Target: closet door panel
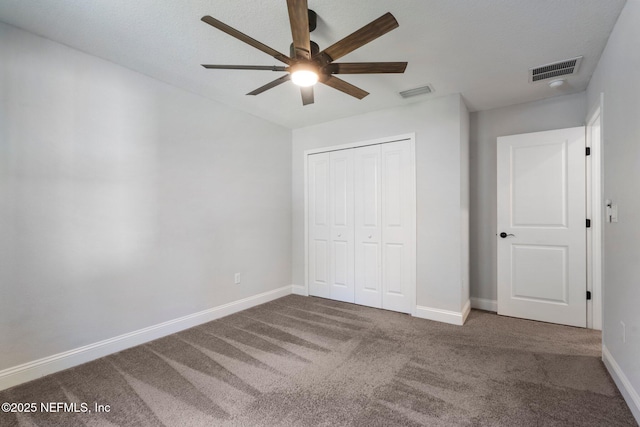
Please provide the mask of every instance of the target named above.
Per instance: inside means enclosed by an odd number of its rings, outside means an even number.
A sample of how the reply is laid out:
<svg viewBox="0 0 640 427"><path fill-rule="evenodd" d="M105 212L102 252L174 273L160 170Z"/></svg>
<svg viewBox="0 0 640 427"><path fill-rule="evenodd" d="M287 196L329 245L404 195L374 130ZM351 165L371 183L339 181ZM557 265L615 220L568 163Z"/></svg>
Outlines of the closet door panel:
<svg viewBox="0 0 640 427"><path fill-rule="evenodd" d="M379 145L356 148L354 152L355 234L355 303L378 308L382 308L381 227L381 183L380 158L381 150Z"/></svg>
<svg viewBox="0 0 640 427"><path fill-rule="evenodd" d="M405 268L403 261L404 244L386 243L385 248L385 275L386 295L390 295L403 296L403 283L405 276L404 272Z"/></svg>
<svg viewBox="0 0 640 427"><path fill-rule="evenodd" d="M307 182L308 206L308 273L309 295L329 298L331 294L329 285L330 279L330 235L331 235L329 202L330 182L330 158L329 153L322 153L308 156L308 178Z"/></svg>
<svg viewBox="0 0 640 427"><path fill-rule="evenodd" d="M330 286L330 298L347 302L354 302L354 226L353 222L354 202L353 150L341 150L330 153L330 189L329 193L330 221L330 237L331 243L329 272Z"/></svg>
<svg viewBox="0 0 640 427"><path fill-rule="evenodd" d="M411 249L412 235L412 222L411 209L415 209L412 202L412 195L410 146L408 141L401 141L381 145L382 171L382 255L383 263L382 286L382 308L401 312L410 313L413 298L412 289L413 275L411 270L413 267Z"/></svg>

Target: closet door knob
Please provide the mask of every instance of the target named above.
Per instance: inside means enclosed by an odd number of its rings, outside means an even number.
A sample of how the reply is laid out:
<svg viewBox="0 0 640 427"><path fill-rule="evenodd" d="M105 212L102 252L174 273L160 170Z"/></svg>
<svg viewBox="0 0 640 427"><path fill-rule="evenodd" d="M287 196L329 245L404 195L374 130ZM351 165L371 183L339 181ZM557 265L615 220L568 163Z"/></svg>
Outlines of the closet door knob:
<svg viewBox="0 0 640 427"><path fill-rule="evenodd" d="M338 234L337 237L341 237L341 234Z"/></svg>
<svg viewBox="0 0 640 427"><path fill-rule="evenodd" d="M371 239L372 237L372 235L369 235L368 238Z"/></svg>

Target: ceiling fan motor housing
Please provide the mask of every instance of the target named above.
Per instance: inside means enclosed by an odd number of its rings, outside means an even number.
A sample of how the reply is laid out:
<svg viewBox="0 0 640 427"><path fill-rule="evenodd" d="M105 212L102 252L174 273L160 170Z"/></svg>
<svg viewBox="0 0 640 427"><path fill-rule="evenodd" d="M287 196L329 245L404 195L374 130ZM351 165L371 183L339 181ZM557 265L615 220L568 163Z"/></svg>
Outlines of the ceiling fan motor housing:
<svg viewBox="0 0 640 427"><path fill-rule="evenodd" d="M312 57L316 55L320 50L318 44L312 41L310 41L311 55ZM291 43L290 46L290 55L291 59L296 57L295 47L293 43Z"/></svg>
<svg viewBox="0 0 640 427"><path fill-rule="evenodd" d="M317 22L317 16L316 12L310 9L308 9L309 32L313 32L316 28Z"/></svg>

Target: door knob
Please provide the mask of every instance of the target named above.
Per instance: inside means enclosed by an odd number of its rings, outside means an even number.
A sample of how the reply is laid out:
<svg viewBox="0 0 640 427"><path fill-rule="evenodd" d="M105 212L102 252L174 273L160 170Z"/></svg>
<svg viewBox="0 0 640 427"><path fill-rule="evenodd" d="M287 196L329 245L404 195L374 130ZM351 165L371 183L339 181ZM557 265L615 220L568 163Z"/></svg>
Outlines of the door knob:
<svg viewBox="0 0 640 427"><path fill-rule="evenodd" d="M338 234L337 237L341 237L341 234Z"/></svg>
<svg viewBox="0 0 640 427"><path fill-rule="evenodd" d="M513 234L508 234L505 232L501 232L500 235L501 238L505 238L509 236L511 236L515 237L515 235Z"/></svg>
<svg viewBox="0 0 640 427"><path fill-rule="evenodd" d="M371 239L372 237L372 235L369 235L368 238Z"/></svg>

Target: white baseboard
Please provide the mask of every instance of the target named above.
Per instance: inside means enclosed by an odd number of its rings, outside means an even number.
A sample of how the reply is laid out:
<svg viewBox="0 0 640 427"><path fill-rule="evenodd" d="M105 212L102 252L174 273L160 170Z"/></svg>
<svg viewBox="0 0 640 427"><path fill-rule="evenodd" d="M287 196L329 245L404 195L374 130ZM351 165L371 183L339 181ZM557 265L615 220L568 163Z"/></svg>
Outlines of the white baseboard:
<svg viewBox="0 0 640 427"><path fill-rule="evenodd" d="M299 285L292 285L292 293L296 295L307 296L309 296L308 292L305 286Z"/></svg>
<svg viewBox="0 0 640 427"><path fill-rule="evenodd" d="M420 318L462 326L463 325L470 311L470 303L468 300L461 312L452 311L421 306L417 306L416 309L415 316Z"/></svg>
<svg viewBox="0 0 640 427"><path fill-rule="evenodd" d="M481 298L471 297L471 307L477 309L494 312L497 312L497 301L488 299Z"/></svg>
<svg viewBox="0 0 640 427"><path fill-rule="evenodd" d="M640 396L637 390L635 390L633 386L618 364L604 344L603 343L602 352L602 360L624 398L638 424L640 424Z"/></svg>
<svg viewBox="0 0 640 427"><path fill-rule="evenodd" d="M471 305L470 300L467 300L467 301L463 307L462 312L462 326L465 323L467 318L470 313L471 309Z"/></svg>
<svg viewBox="0 0 640 427"><path fill-rule="evenodd" d="M291 294L293 286L289 285L281 288L266 292L185 316L88 345L13 367L0 371L0 391L65 369L66 369L166 336L273 300Z"/></svg>

